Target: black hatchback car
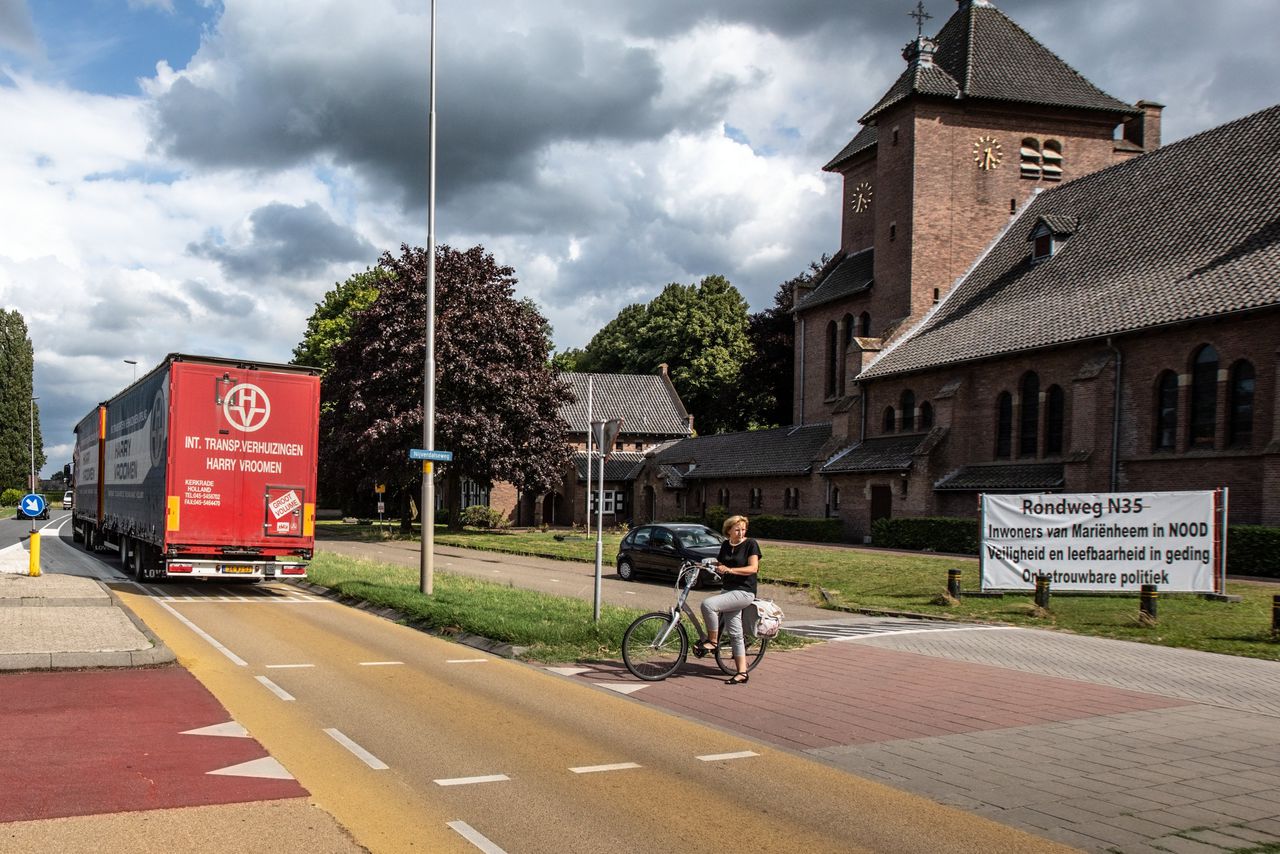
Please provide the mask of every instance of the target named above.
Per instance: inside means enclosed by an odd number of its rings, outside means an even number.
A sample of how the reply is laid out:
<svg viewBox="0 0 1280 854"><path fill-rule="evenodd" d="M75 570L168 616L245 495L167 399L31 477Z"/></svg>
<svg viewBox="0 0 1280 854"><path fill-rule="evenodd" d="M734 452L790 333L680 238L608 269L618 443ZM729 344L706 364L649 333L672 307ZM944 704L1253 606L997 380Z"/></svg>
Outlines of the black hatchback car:
<svg viewBox="0 0 1280 854"><path fill-rule="evenodd" d="M658 523L638 527L632 530L622 539L616 559L616 572L621 579L630 581L641 575L662 577L674 581L682 563L687 560L699 561L717 557L723 537L704 525L689 523ZM700 586L718 583L716 576L704 572L699 579Z"/></svg>

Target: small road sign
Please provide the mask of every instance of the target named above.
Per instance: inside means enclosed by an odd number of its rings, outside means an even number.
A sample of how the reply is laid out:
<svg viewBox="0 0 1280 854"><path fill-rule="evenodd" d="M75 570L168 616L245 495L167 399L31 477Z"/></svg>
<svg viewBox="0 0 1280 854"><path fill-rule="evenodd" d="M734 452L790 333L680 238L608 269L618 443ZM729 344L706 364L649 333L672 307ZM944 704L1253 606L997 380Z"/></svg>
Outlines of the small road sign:
<svg viewBox="0 0 1280 854"><path fill-rule="evenodd" d="M426 460L440 462L450 462L454 459L451 451L441 450L410 449L409 456L411 460Z"/></svg>
<svg viewBox="0 0 1280 854"><path fill-rule="evenodd" d="M40 495L32 493L26 495L21 499L20 506L26 515L33 518L43 514L46 506L45 499Z"/></svg>

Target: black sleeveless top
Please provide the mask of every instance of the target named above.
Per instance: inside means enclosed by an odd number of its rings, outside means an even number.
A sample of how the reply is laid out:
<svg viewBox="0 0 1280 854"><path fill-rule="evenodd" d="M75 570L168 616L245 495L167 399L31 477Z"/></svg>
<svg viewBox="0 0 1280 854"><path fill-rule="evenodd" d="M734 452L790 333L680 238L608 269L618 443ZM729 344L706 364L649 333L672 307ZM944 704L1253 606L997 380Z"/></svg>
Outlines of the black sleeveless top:
<svg viewBox="0 0 1280 854"><path fill-rule="evenodd" d="M737 547L732 546L727 539L722 542L718 558L719 563L731 568L743 568L749 566L751 556L762 557L760 547L754 538L745 538ZM757 583L758 573L748 575L723 574L723 590L727 592L738 590L745 590L755 596L757 592Z"/></svg>

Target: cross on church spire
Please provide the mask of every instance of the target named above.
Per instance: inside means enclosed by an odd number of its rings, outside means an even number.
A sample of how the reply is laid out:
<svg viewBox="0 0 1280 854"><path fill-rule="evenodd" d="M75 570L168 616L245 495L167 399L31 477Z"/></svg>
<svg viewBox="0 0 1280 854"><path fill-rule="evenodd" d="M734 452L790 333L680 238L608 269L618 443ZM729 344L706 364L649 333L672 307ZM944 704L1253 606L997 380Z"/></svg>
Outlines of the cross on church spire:
<svg viewBox="0 0 1280 854"><path fill-rule="evenodd" d="M918 0L916 9L908 14L908 16L915 18L917 23L918 33L918 39L923 33L923 24L925 20L928 20L934 17L925 11L922 0Z"/></svg>

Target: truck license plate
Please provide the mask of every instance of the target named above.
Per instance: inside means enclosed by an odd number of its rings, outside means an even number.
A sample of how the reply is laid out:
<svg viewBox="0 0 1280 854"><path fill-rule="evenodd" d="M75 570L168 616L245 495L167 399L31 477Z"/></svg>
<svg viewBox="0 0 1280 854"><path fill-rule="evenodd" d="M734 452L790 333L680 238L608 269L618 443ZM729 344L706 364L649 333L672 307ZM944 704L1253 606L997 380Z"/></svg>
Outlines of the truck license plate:
<svg viewBox="0 0 1280 854"><path fill-rule="evenodd" d="M226 565L223 569L224 573L245 574L252 574L254 571L254 567L246 565Z"/></svg>

